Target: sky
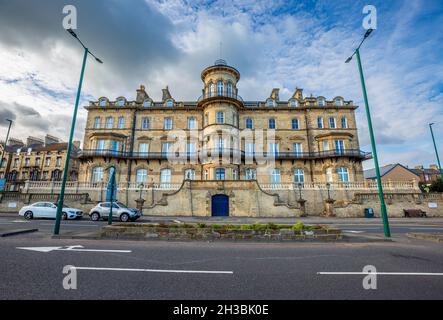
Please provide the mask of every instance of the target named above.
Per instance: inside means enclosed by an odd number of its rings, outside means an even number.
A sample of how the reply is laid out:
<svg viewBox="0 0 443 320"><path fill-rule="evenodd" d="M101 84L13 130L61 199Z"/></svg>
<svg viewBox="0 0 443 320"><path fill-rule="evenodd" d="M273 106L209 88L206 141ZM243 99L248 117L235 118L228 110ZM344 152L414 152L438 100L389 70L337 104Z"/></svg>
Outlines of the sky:
<svg viewBox="0 0 443 320"><path fill-rule="evenodd" d="M10 136L24 140L29 135L41 137L48 133L67 141L80 72L83 49L63 28L63 6L74 5L77 10L77 33L90 50L103 60L104 65L88 58L81 97L81 107L102 96L114 100L121 95L132 101L140 84L145 85L147 93L155 100L161 100L161 89L168 86L173 97L178 101L195 101L202 93L201 71L221 57L242 73L238 88L244 100L265 100L274 88L280 88L280 101L289 99L296 87L304 88L304 95L325 96L328 100L340 95L360 106L356 112L361 150L371 151L367 122L356 60L348 64L343 63L358 44L366 30L362 26L364 5L371 4L377 8L377 27L362 47L361 52L380 165L399 162L410 167L437 163L428 125L432 121L439 151L443 151L443 0L391 0L387 1L331 0L282 1L240 0L236 1L132 0L38 0L0 0L0 123L0 137L5 137L8 123L4 119L15 120ZM87 113L80 107L74 138L82 141ZM365 168L374 167L371 159L363 163Z"/></svg>

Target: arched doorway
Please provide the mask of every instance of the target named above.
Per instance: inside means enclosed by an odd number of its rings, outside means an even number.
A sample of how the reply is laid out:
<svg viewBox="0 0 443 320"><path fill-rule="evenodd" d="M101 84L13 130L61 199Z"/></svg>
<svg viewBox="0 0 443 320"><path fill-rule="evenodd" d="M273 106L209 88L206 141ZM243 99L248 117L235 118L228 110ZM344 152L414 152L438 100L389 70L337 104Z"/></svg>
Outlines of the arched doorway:
<svg viewBox="0 0 443 320"><path fill-rule="evenodd" d="M223 194L220 194L212 196L212 206L211 210L212 216L229 216L229 197Z"/></svg>

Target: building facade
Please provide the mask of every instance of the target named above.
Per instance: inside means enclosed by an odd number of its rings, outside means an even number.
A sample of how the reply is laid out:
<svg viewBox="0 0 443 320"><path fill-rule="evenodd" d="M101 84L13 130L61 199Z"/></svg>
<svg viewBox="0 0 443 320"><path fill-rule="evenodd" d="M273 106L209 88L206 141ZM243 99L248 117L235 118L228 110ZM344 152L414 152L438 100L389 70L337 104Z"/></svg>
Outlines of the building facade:
<svg viewBox="0 0 443 320"><path fill-rule="evenodd" d="M3 157L3 161L0 165L0 178L6 178L6 190L11 191L18 191L28 181L61 181L64 169L67 152L67 143L59 142L58 138L48 135L43 139L32 137L28 137L25 144L20 140L10 138ZM77 158L81 142L77 141L74 143L69 166L69 171L68 180L75 181L78 177L79 163Z"/></svg>
<svg viewBox="0 0 443 320"><path fill-rule="evenodd" d="M111 164L116 166L117 182L135 184L179 184L186 180L257 180L258 184L350 182L363 182L362 162L372 156L360 150L355 117L356 105L339 97L329 100L324 97L304 97L302 89L297 89L288 101L279 100L279 89L273 89L267 101L244 101L238 93L237 85L240 79L240 72L222 60L217 60L215 64L203 70L201 76L203 87L201 96L195 101L188 102L175 100L167 86L163 91L162 101L153 101L142 86L137 90L136 99L131 101L121 96L115 102L103 97L85 107L88 112L83 148L80 157L79 181L94 183L107 182L107 169Z"/></svg>

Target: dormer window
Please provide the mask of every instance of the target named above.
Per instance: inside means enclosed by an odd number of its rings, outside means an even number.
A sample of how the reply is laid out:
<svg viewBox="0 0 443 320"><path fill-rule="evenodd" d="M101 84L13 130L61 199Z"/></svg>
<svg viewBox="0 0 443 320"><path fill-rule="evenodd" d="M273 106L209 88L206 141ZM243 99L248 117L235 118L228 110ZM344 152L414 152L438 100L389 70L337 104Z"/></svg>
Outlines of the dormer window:
<svg viewBox="0 0 443 320"><path fill-rule="evenodd" d="M267 106L270 107L274 107L275 105L275 104L274 100L270 99L268 99L267 102Z"/></svg>
<svg viewBox="0 0 443 320"><path fill-rule="evenodd" d="M343 106L343 100L341 98L337 98L333 101L335 101L335 105L336 107L340 107Z"/></svg>
<svg viewBox="0 0 443 320"><path fill-rule="evenodd" d="M170 99L166 101L166 106L169 107L173 107L174 103L172 99Z"/></svg>
<svg viewBox="0 0 443 320"><path fill-rule="evenodd" d="M291 99L290 102L290 107L298 107L298 101L295 99Z"/></svg>
<svg viewBox="0 0 443 320"><path fill-rule="evenodd" d="M117 100L117 106L122 107L125 105L125 99L121 98Z"/></svg>
<svg viewBox="0 0 443 320"><path fill-rule="evenodd" d="M99 106L102 107L106 107L107 103L107 100L105 99L100 99L99 102Z"/></svg>
<svg viewBox="0 0 443 320"><path fill-rule="evenodd" d="M146 107L151 107L152 105L152 101L148 99L144 101L143 106Z"/></svg>
<svg viewBox="0 0 443 320"><path fill-rule="evenodd" d="M317 99L317 103L319 107L324 107L326 103L324 98L321 97Z"/></svg>

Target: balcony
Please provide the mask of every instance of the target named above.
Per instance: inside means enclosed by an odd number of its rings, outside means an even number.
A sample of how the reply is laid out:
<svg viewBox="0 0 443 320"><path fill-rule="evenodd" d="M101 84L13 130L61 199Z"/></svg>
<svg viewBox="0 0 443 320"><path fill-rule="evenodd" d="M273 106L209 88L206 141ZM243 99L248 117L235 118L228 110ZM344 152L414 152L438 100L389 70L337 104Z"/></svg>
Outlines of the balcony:
<svg viewBox="0 0 443 320"><path fill-rule="evenodd" d="M225 91L221 92L211 93L206 93L200 96L197 100L197 104L199 104L204 101L216 100L221 99L227 98L227 99L231 100L231 99L239 102L243 105L243 100L241 96L237 94L233 93L229 93Z"/></svg>
<svg viewBox="0 0 443 320"><path fill-rule="evenodd" d="M79 158L98 157L107 157L122 158L126 158L128 153L124 151L118 151L110 149L86 149L79 152Z"/></svg>

